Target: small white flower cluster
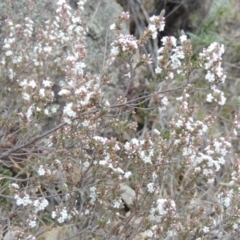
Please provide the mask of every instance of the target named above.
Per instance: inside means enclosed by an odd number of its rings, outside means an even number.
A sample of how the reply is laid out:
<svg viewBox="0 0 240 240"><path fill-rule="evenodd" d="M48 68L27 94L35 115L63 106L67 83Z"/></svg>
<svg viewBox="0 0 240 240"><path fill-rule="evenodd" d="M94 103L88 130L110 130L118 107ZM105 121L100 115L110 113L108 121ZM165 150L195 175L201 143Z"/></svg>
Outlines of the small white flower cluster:
<svg viewBox="0 0 240 240"><path fill-rule="evenodd" d="M123 178L128 179L132 174L132 172L128 171L124 172L122 168L118 167L118 162L113 162L110 153L107 151L110 150L110 152L114 151L115 152L119 151L121 149L118 142L114 142L114 144L112 144L111 140L109 140L106 138L98 136L94 136L93 138L96 142L97 144L105 148L105 149L102 154L103 158L102 159L98 161L94 161L95 166L96 165L98 164L112 170L113 172L118 174L120 180L121 179ZM109 149L108 145L109 143L111 146Z"/></svg>
<svg viewBox="0 0 240 240"><path fill-rule="evenodd" d="M232 144L224 138L222 137L221 137L217 139L213 139L211 145L207 146L205 149L206 152L210 155L216 154L220 157L224 157L230 152Z"/></svg>
<svg viewBox="0 0 240 240"><path fill-rule="evenodd" d="M44 176L46 174L46 170L43 168L43 164L42 166L41 164L38 170L39 171L37 171L39 176Z"/></svg>
<svg viewBox="0 0 240 240"><path fill-rule="evenodd" d="M31 89L35 89L37 85L36 84L35 80L32 80L34 79L28 81L27 79L22 79L24 80L17 82L19 83L19 87L20 85L23 89L22 96L25 101L30 101L31 99L31 97L27 90L27 87L30 87Z"/></svg>
<svg viewBox="0 0 240 240"><path fill-rule="evenodd" d="M111 54L114 58L115 57L120 53L126 53L131 54L135 52L138 48L138 43L136 38L132 35L124 35L120 34L117 39L110 45L112 46L111 50Z"/></svg>
<svg viewBox="0 0 240 240"><path fill-rule="evenodd" d="M162 70L158 65L155 69L155 73L160 75L162 72Z"/></svg>
<svg viewBox="0 0 240 240"><path fill-rule="evenodd" d="M66 102L68 102L65 106L63 110L63 117L65 121L69 124L71 124L72 120L72 119L77 117L77 112L72 109L78 109L78 113L82 108L86 108L91 102L90 100L96 96L100 93L99 84L93 81L94 80L90 80L84 83L79 87L74 86L76 85L73 81L69 81L67 86L63 86L61 90L57 94L66 98Z"/></svg>
<svg viewBox="0 0 240 240"><path fill-rule="evenodd" d="M87 0L79 0L77 4L78 4L79 9L82 11L84 10L84 4L85 4Z"/></svg>
<svg viewBox="0 0 240 240"><path fill-rule="evenodd" d="M129 179L129 177L133 174L129 171L128 171L124 173L124 177L125 179Z"/></svg>
<svg viewBox="0 0 240 240"><path fill-rule="evenodd" d="M16 203L18 206L22 206L21 205L25 207L26 206L32 204L32 200L31 200L29 195L25 192L21 192L21 193L15 195L14 197L16 201Z"/></svg>
<svg viewBox="0 0 240 240"><path fill-rule="evenodd" d="M150 219L152 222L161 223L161 222L165 216L166 217L174 216L176 212L176 205L174 201L172 200L162 199L158 199L156 203L156 207L151 208L150 213Z"/></svg>
<svg viewBox="0 0 240 240"><path fill-rule="evenodd" d="M203 231L205 234L209 232L210 231L209 227L205 226L203 227Z"/></svg>
<svg viewBox="0 0 240 240"><path fill-rule="evenodd" d="M115 23L110 25L110 30L115 30L116 28L116 24Z"/></svg>
<svg viewBox="0 0 240 240"><path fill-rule="evenodd" d="M94 205L96 200L97 200L97 198L96 187L92 186L92 188L91 186L89 190L90 192L89 191L90 202L88 202L92 205Z"/></svg>
<svg viewBox="0 0 240 240"><path fill-rule="evenodd" d="M105 151L103 154L104 155L104 159L103 159L98 162L98 164L106 167L111 169L112 170L116 173L122 174L123 175L125 174L123 170L122 169L118 167L114 167L112 163L112 161L110 155L110 154Z"/></svg>
<svg viewBox="0 0 240 240"><path fill-rule="evenodd" d="M213 92L208 94L206 98L206 101L210 103L214 101L215 102L216 102L220 105L224 105L226 101L226 99L223 92L217 89L216 90L216 86L214 84L211 88Z"/></svg>
<svg viewBox="0 0 240 240"><path fill-rule="evenodd" d="M42 197L40 198L39 198L33 202L33 206L35 207L34 212L37 213L40 211L42 211L46 209L46 208L49 204L48 200Z"/></svg>
<svg viewBox="0 0 240 240"><path fill-rule="evenodd" d="M189 113L189 103L188 103L190 95L186 92L184 92L182 97L177 98L177 102L178 100L180 102L180 106L181 114L178 113L173 119L170 123L170 124L173 128L173 135L176 136L174 145L177 145L181 143L181 139L188 142L192 139L194 138L203 136L203 134L207 133L208 129L208 126L204 121L196 120ZM181 135L178 137L177 133L181 132Z"/></svg>
<svg viewBox="0 0 240 240"><path fill-rule="evenodd" d="M5 49L5 55L8 57L12 56L13 54L12 50L10 49L14 47L13 46L16 40L14 37L9 37L11 38L5 38L4 40L4 44L2 48L3 48L4 51Z"/></svg>
<svg viewBox="0 0 240 240"><path fill-rule="evenodd" d="M36 215L29 215L27 221L30 228L33 228L37 226Z"/></svg>
<svg viewBox="0 0 240 240"><path fill-rule="evenodd" d="M134 138L132 138L130 142L126 142L124 146L125 150L128 152L126 153L134 154L136 153L138 148L140 144L140 141L138 139Z"/></svg>
<svg viewBox="0 0 240 240"><path fill-rule="evenodd" d="M188 154L191 154L190 158L192 161L193 166L195 166L195 171L198 172L202 172L204 176L208 177L208 183L212 183L214 181L215 177L215 172L219 171L220 167L225 164L225 158L231 149L231 143L230 143L223 138L221 137L222 138L212 140L212 143L205 148L206 154L196 151L194 153L190 151Z"/></svg>
<svg viewBox="0 0 240 240"><path fill-rule="evenodd" d="M24 35L26 38L30 38L32 36L33 28L33 22L30 18L26 17L25 20Z"/></svg>
<svg viewBox="0 0 240 240"><path fill-rule="evenodd" d="M58 93L59 96L69 96L71 94L70 90L66 89L61 89Z"/></svg>
<svg viewBox="0 0 240 240"><path fill-rule="evenodd" d="M108 138L99 136L94 136L93 139L94 140L97 142L99 142L101 144L106 145L106 144L108 140Z"/></svg>
<svg viewBox="0 0 240 240"><path fill-rule="evenodd" d="M185 57L184 49L184 45L187 40L187 38L185 34L184 34L180 37L180 41L182 45L178 46L177 45L177 40L176 38L172 36L168 36L164 37L161 39L162 43L162 47L158 50L158 58L160 66L155 67L155 72L157 75L161 75L163 68L167 74L166 79L173 79L174 77L174 71L176 71L179 75L182 71L180 67L182 66L182 62L181 62ZM165 59L167 59L167 63L166 61ZM164 61L163 63L161 62Z"/></svg>
<svg viewBox="0 0 240 240"><path fill-rule="evenodd" d="M145 164L147 163L152 164L152 158L154 154L154 153L153 149L149 148L151 149L147 151L144 150L139 152L141 153L139 154L142 160Z"/></svg>
<svg viewBox="0 0 240 240"><path fill-rule="evenodd" d="M65 122L69 124L73 123L72 122L72 119L75 118L76 118L77 114L72 108L73 104L72 102L68 103L64 106L63 112L64 116L64 118Z"/></svg>
<svg viewBox="0 0 240 240"><path fill-rule="evenodd" d="M43 101L45 106L46 104L46 102L50 102L53 100L54 94L52 90L51 91L51 87L53 84L51 81L47 80L43 80L42 82L43 88L41 88L39 87L34 79L26 80L28 79L22 79L24 80L19 80L17 81L19 85L22 89L22 98L27 102L31 103L31 101L32 99L37 97L38 95L39 100L43 100L41 101L43 104ZM28 120L30 120L33 112L33 109L37 110L38 112L42 110L37 106L33 105L31 105L28 110L27 116ZM44 111L46 110L45 108Z"/></svg>
<svg viewBox="0 0 240 240"><path fill-rule="evenodd" d="M160 15L161 16L153 16L149 18L149 21L150 23L148 27L148 31L150 31L152 35L152 38L155 39L156 39L157 35L157 30L162 31L164 30L165 26L165 19L164 17Z"/></svg>
<svg viewBox="0 0 240 240"><path fill-rule="evenodd" d="M80 103L81 107L86 106L89 102L90 98L93 97L93 92L91 90L93 90L97 88L97 85L94 86L93 89L90 88L90 82L91 84L90 80L84 87L84 85L76 89L75 92L76 96L80 97L79 105Z"/></svg>
<svg viewBox="0 0 240 240"><path fill-rule="evenodd" d="M150 230L149 228L147 231L147 236L152 239L158 237L156 235L157 229L157 225L153 225Z"/></svg>
<svg viewBox="0 0 240 240"><path fill-rule="evenodd" d="M168 99L166 95L158 95L158 99L160 100L160 105L159 110L166 110L166 108L169 103Z"/></svg>
<svg viewBox="0 0 240 240"><path fill-rule="evenodd" d="M36 200L31 200L29 194L28 195L25 191L21 192L19 190L19 185L15 183L13 183L9 185L9 187L15 194L14 199L15 197L16 205L19 206L25 207L30 206L32 210L30 211L34 214L30 214L28 220L29 226L32 228L36 226L37 225L36 220L36 214L41 211L44 211L49 204L48 200L43 197L41 197Z"/></svg>
<svg viewBox="0 0 240 240"><path fill-rule="evenodd" d="M60 208L61 207L56 207L56 211L52 211L51 217L54 219L58 219L56 220L61 224L68 220L70 220L72 217L72 215L68 213L68 212L66 207Z"/></svg>
<svg viewBox="0 0 240 240"><path fill-rule="evenodd" d="M152 157L154 156L154 152L152 147L153 145L153 143L150 139L148 142L149 146L148 146L147 150L142 150L147 141L143 140L139 140L135 138L132 138L130 142L126 142L124 146L124 148L127 155L128 153L128 158L130 158L136 155L140 157L144 163L148 163L152 164Z"/></svg>
<svg viewBox="0 0 240 240"><path fill-rule="evenodd" d="M191 117L187 117L179 116L178 118L177 116L177 121L172 121L173 127L174 125L176 129L183 129L189 133L192 134L192 133L196 133L197 136L201 136L205 133L206 133L208 129L207 125L203 123L204 122L198 120L196 121Z"/></svg>
<svg viewBox="0 0 240 240"><path fill-rule="evenodd" d="M113 208L118 209L122 208L123 204L122 200L119 198L117 200L116 198L113 202Z"/></svg>
<svg viewBox="0 0 240 240"><path fill-rule="evenodd" d="M158 53L161 53L165 51L165 49L166 47L169 51L170 48L170 51L172 47L176 47L177 43L177 41L175 37L171 36L166 36L161 39L161 40L163 47L161 47L158 51Z"/></svg>
<svg viewBox="0 0 240 240"><path fill-rule="evenodd" d="M240 114L236 114L234 118L232 130L232 132L234 136L238 136L240 133L239 134L240 126Z"/></svg>
<svg viewBox="0 0 240 240"><path fill-rule="evenodd" d="M154 193L155 189L154 187L154 183L150 182L152 183L148 183L147 186L147 191L150 193Z"/></svg>
<svg viewBox="0 0 240 240"><path fill-rule="evenodd" d="M118 18L117 22L110 25L110 30L118 30L122 29L122 22L129 19L130 16L128 12L122 12L121 16Z"/></svg>
<svg viewBox="0 0 240 240"><path fill-rule="evenodd" d="M232 189L228 190L229 191L222 193L224 192L219 193L217 197L218 201L222 208L229 208L231 204L231 202L233 198L233 189Z"/></svg>
<svg viewBox="0 0 240 240"><path fill-rule="evenodd" d="M206 49L203 49L203 52L199 54L201 63L201 67L202 65L207 71L205 78L209 83L215 84L220 83L224 83L226 76L225 74L224 76L223 70L221 65L222 61L222 56L224 52L224 45L214 42Z"/></svg>
<svg viewBox="0 0 240 240"><path fill-rule="evenodd" d="M15 194L16 205L17 204L19 206L25 206L32 205L34 208L34 212L37 213L40 211L43 211L47 207L49 203L47 202L49 201L44 198L40 198L34 201L31 200L29 195L25 192L20 192L22 193Z"/></svg>

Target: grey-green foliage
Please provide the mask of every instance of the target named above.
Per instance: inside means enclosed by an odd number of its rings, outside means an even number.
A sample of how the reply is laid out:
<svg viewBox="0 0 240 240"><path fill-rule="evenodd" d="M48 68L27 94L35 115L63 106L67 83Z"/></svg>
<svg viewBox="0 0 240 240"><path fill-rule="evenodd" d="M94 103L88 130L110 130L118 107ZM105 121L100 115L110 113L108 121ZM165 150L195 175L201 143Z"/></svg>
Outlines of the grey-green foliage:
<svg viewBox="0 0 240 240"><path fill-rule="evenodd" d="M195 52L199 52L200 50L201 49L209 45L213 42L217 42L226 43L228 39L224 39L221 35L222 28L227 19L227 17L229 14L231 10L231 0L213 0L207 13L206 17L201 20L201 15L198 15L194 14L191 16L193 24L193 25L195 29L194 33L188 32L188 34L191 38L193 46Z"/></svg>

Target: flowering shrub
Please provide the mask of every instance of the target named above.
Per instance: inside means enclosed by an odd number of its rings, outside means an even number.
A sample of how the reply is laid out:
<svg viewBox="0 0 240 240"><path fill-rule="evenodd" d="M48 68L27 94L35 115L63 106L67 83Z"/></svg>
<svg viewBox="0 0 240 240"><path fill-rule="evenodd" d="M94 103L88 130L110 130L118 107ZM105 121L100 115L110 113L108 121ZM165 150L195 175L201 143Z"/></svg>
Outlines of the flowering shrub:
<svg viewBox="0 0 240 240"><path fill-rule="evenodd" d="M60 0L57 4L56 16L45 23L44 27L38 28L30 18L26 17L23 24L16 23L11 18L6 19L5 36L0 62L1 76L1 133L0 152L1 166L6 169L12 169L15 175L10 177L3 174L1 180L6 182L1 187L1 197L12 203L1 208L1 227L4 234L11 234L12 239L38 239L48 227L65 226L72 228L72 235L82 239L173 239L209 239L215 236L224 239L239 236L240 206L238 202L239 190L239 157L235 155L232 140L236 138L240 124L240 116L236 115L231 127L225 132L218 125L218 108L212 109L225 104L226 99L220 88L226 78L221 65L224 46L218 43L213 43L201 52L197 58L193 58L191 42L183 32L179 40L172 36L161 38L162 45L158 51L155 69L155 78L150 80L148 94L133 97L130 93L132 83L136 80L134 74L137 68L154 63L149 55L141 55L136 63L131 60L146 42L157 37L158 31L163 31L165 24L164 12L149 19L149 25L138 40L133 35L123 35L121 31L123 22L129 18L129 14L124 12L110 28L117 36L112 44L107 63L109 68L119 58L129 72L125 77L130 81L124 95L115 96L116 99L107 98L105 85L111 84L111 79L106 82L104 74L93 75L85 71L87 50L84 45L87 29L83 23L84 0L78 2L79 8L74 13L64 0ZM137 122L133 120L138 110L149 116L154 116L154 123L140 135ZM164 112L169 112L169 124L161 125L160 115ZM209 112L199 117L200 102ZM230 166L227 178L223 178L225 166ZM54 127L45 126L55 117ZM56 82L56 76L64 76L61 81Z"/></svg>

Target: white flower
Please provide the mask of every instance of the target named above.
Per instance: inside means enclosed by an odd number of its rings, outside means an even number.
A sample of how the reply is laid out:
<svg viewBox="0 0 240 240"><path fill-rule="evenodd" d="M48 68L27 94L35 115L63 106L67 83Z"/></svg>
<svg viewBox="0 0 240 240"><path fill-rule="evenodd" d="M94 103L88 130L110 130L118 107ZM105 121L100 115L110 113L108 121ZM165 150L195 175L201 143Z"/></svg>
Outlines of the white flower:
<svg viewBox="0 0 240 240"><path fill-rule="evenodd" d="M21 193L21 195L15 195L16 203L18 206L26 206L32 203L32 201L27 193Z"/></svg>
<svg viewBox="0 0 240 240"><path fill-rule="evenodd" d="M183 126L183 122L180 118L176 123L175 121L175 127L180 128Z"/></svg>
<svg viewBox="0 0 240 240"><path fill-rule="evenodd" d="M209 227L205 226L204 225L203 231L204 233L208 233L209 231Z"/></svg>
<svg viewBox="0 0 240 240"><path fill-rule="evenodd" d="M3 47L3 49L9 49L11 47L9 43L6 43Z"/></svg>
<svg viewBox="0 0 240 240"><path fill-rule="evenodd" d="M147 186L147 190L149 193L153 193L155 191L154 187L154 183L148 183Z"/></svg>
<svg viewBox="0 0 240 240"><path fill-rule="evenodd" d="M172 36L168 37L166 36L161 39L161 40L164 46L168 43L170 43L174 48L176 45L177 41L175 37Z"/></svg>
<svg viewBox="0 0 240 240"><path fill-rule="evenodd" d="M111 26L110 24L110 30L115 30L116 28L116 24L112 24Z"/></svg>
<svg viewBox="0 0 240 240"><path fill-rule="evenodd" d="M56 113L59 108L59 105L53 105L51 108L51 112L54 113Z"/></svg>
<svg viewBox="0 0 240 240"><path fill-rule="evenodd" d="M141 151L140 154L140 156L144 163L148 163L152 164L151 157L152 156L146 155L147 154L143 151Z"/></svg>
<svg viewBox="0 0 240 240"><path fill-rule="evenodd" d="M44 87L51 87L52 86L52 82L48 80L43 80L43 83Z"/></svg>
<svg viewBox="0 0 240 240"><path fill-rule="evenodd" d="M43 210L47 207L49 203L48 200L47 200L44 198L40 198L36 200L33 202L33 204L35 208L35 213L36 213Z"/></svg>
<svg viewBox="0 0 240 240"><path fill-rule="evenodd" d="M12 54L14 53L10 50L6 51L5 55L8 56L14 55Z"/></svg>
<svg viewBox="0 0 240 240"><path fill-rule="evenodd" d="M214 74L209 71L208 71L205 77L205 79L209 81L210 83L214 82L215 78Z"/></svg>
<svg viewBox="0 0 240 240"><path fill-rule="evenodd" d="M154 234L153 231L149 230L147 230L147 236L151 238L152 238Z"/></svg>
<svg viewBox="0 0 240 240"><path fill-rule="evenodd" d="M231 202L231 198L229 197L227 197L223 199L223 204L227 209L229 207Z"/></svg>
<svg viewBox="0 0 240 240"><path fill-rule="evenodd" d="M159 136L160 135L162 134L156 129L155 130L154 128L153 133Z"/></svg>
<svg viewBox="0 0 240 240"><path fill-rule="evenodd" d="M44 52L48 53L49 55L51 53L52 49L52 47L48 46L47 46L43 48Z"/></svg>
<svg viewBox="0 0 240 240"><path fill-rule="evenodd" d="M236 223L233 224L233 229L236 230L239 228L239 225Z"/></svg>
<svg viewBox="0 0 240 240"><path fill-rule="evenodd" d="M157 202L157 209L159 214L162 215L166 215L167 213L168 212L164 209L165 207L165 203L168 201L165 199L158 199Z"/></svg>
<svg viewBox="0 0 240 240"><path fill-rule="evenodd" d="M213 94L208 94L206 100L207 102L211 103L214 99L215 98L211 95Z"/></svg>
<svg viewBox="0 0 240 240"><path fill-rule="evenodd" d="M31 220L33 221L29 221L29 223L28 223L30 228L33 228L37 226L35 225L37 225L35 220Z"/></svg>
<svg viewBox="0 0 240 240"><path fill-rule="evenodd" d="M90 122L90 121L85 119L81 124L83 127L88 127Z"/></svg>
<svg viewBox="0 0 240 240"><path fill-rule="evenodd" d="M77 62L76 64L75 62L74 69L75 74L77 74L82 75L83 73L83 68L87 67L86 66L85 63L81 62Z"/></svg>
<svg viewBox="0 0 240 240"><path fill-rule="evenodd" d="M99 136L95 136L92 138L96 141L98 141L104 144L105 144L108 139L104 137Z"/></svg>
<svg viewBox="0 0 240 240"><path fill-rule="evenodd" d="M71 217L72 216L68 215L66 208L64 207L60 213L60 217L56 220L60 223L64 223L63 222Z"/></svg>
<svg viewBox="0 0 240 240"><path fill-rule="evenodd" d="M169 232L168 230L168 235L169 237L173 237L178 235L177 231L171 230Z"/></svg>
<svg viewBox="0 0 240 240"><path fill-rule="evenodd" d="M125 77L131 78L131 72L128 73L124 75L127 76Z"/></svg>
<svg viewBox="0 0 240 240"><path fill-rule="evenodd" d="M160 67L156 67L158 68L155 68L155 73L157 74L161 74L162 70Z"/></svg>
<svg viewBox="0 0 240 240"><path fill-rule="evenodd" d="M41 96L42 98L45 97L45 89L41 88L39 91L40 98Z"/></svg>
<svg viewBox="0 0 240 240"><path fill-rule="evenodd" d="M56 211L53 211L51 215L51 216L54 220L56 217Z"/></svg>
<svg viewBox="0 0 240 240"><path fill-rule="evenodd" d="M124 177L126 179L127 179L133 174L129 171L127 172L125 172Z"/></svg>
<svg viewBox="0 0 240 240"><path fill-rule="evenodd" d="M29 101L30 101L30 95L27 93L23 93L22 95L24 100Z"/></svg>
<svg viewBox="0 0 240 240"><path fill-rule="evenodd" d="M85 161L83 164L84 167L87 168L91 165L90 164L88 161Z"/></svg>
<svg viewBox="0 0 240 240"><path fill-rule="evenodd" d="M13 79L16 75L12 68L11 67L8 71L8 75L11 80L13 80Z"/></svg>
<svg viewBox="0 0 240 240"><path fill-rule="evenodd" d="M157 38L157 29L155 25L154 24L150 24L148 27L149 30L152 34L152 38L155 39Z"/></svg>
<svg viewBox="0 0 240 240"><path fill-rule="evenodd" d="M148 26L148 28L151 32L155 32L157 29L155 25L151 24Z"/></svg>
<svg viewBox="0 0 240 240"><path fill-rule="evenodd" d="M39 167L38 171L37 171L39 176L44 176L46 172L44 168L43 169L43 165L39 165L41 166Z"/></svg>
<svg viewBox="0 0 240 240"><path fill-rule="evenodd" d="M63 113L69 117L71 117L75 118L77 116L76 112L73 111L72 108L73 103L69 103L64 107L63 112Z"/></svg>
<svg viewBox="0 0 240 240"><path fill-rule="evenodd" d="M94 187L90 187L90 191L89 196L91 199L89 203L92 205L94 205L95 202L97 197L96 191L96 187L92 186Z"/></svg>
<svg viewBox="0 0 240 240"><path fill-rule="evenodd" d="M37 87L36 86L36 84L34 80L32 80L28 83L28 87L29 86L33 88Z"/></svg>
<svg viewBox="0 0 240 240"><path fill-rule="evenodd" d="M18 189L19 189L19 185L15 183L13 183L9 185L13 188Z"/></svg>
<svg viewBox="0 0 240 240"><path fill-rule="evenodd" d="M90 212L89 209L86 209L84 213L85 215L89 215Z"/></svg>
<svg viewBox="0 0 240 240"><path fill-rule="evenodd" d="M218 102L219 105L224 105L226 101L226 99L223 94L221 94Z"/></svg>
<svg viewBox="0 0 240 240"><path fill-rule="evenodd" d="M22 56L15 56L12 61L13 61L14 64L20 63L22 60Z"/></svg>
<svg viewBox="0 0 240 240"><path fill-rule="evenodd" d="M168 98L165 96L164 96L161 101L161 103L163 106L167 106L169 103Z"/></svg>
<svg viewBox="0 0 240 240"><path fill-rule="evenodd" d="M116 200L114 200L113 204L113 208L120 209L122 205L122 200L120 199Z"/></svg>
<svg viewBox="0 0 240 240"><path fill-rule="evenodd" d="M185 41L187 41L187 36L184 34L185 35L181 35L180 38L180 42L183 43Z"/></svg>
<svg viewBox="0 0 240 240"><path fill-rule="evenodd" d="M170 79L173 79L174 78L174 74L175 73L171 72L169 74Z"/></svg>
<svg viewBox="0 0 240 240"><path fill-rule="evenodd" d="M111 48L111 55L116 56L119 54L119 48L114 46Z"/></svg>
<svg viewBox="0 0 240 240"><path fill-rule="evenodd" d="M71 94L71 92L70 91L66 89L62 89L62 90L58 92L58 95L62 96L66 95L66 96Z"/></svg>
<svg viewBox="0 0 240 240"><path fill-rule="evenodd" d="M173 55L170 57L171 61L171 65L172 69L176 70L178 68L181 66L181 63L179 59L174 55Z"/></svg>

